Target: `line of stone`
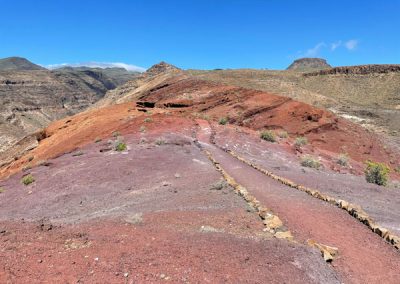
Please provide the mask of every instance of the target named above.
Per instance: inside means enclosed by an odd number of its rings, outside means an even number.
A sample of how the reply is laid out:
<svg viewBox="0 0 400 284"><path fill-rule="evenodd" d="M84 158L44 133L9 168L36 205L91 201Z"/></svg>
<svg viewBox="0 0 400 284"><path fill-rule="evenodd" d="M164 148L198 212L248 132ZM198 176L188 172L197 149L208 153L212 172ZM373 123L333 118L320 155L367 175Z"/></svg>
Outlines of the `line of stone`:
<svg viewBox="0 0 400 284"><path fill-rule="evenodd" d="M202 149L208 158L214 166L221 174L224 179L230 186L234 188L235 193L242 197L247 203L258 215L263 221L265 227L264 231L268 231L274 236L279 239L285 239L290 241L294 241L293 237L291 233L283 224L279 217L273 214L271 210L265 207L263 207L257 199L249 193L247 189L241 185L221 167L220 163L216 161L209 151Z"/></svg>
<svg viewBox="0 0 400 284"><path fill-rule="evenodd" d="M257 165L250 162L239 156L231 150L223 149L226 152L233 156L233 157L255 169L269 177L285 185L290 187L304 192L314 197L329 203L347 211L349 214L370 228L373 232L377 234L400 251L400 237L395 235L385 228L378 225L360 206L341 199L335 199L335 198L322 193L317 190L306 187L298 184L290 180L283 177L277 175Z"/></svg>

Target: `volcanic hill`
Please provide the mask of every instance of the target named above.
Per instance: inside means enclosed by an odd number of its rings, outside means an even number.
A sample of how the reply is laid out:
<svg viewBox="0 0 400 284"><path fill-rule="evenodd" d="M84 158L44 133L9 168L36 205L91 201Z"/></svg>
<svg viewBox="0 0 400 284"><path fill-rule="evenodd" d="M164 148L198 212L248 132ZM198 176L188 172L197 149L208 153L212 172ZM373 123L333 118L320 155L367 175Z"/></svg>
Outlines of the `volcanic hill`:
<svg viewBox="0 0 400 284"><path fill-rule="evenodd" d="M166 63L160 63L134 79L110 91L94 105L82 112L53 122L42 130L21 140L1 157L0 178L0 282L27 282L35 278L38 282L179 283L397 283L400 269L400 193L392 182L387 188L366 182L363 173L365 159L384 162L394 168L400 164L400 153L382 143L379 136L331 112L282 96L262 91L203 80ZM337 163L343 153L347 156L346 163ZM269 137L269 141L259 138L262 131ZM400 179L397 173L392 173L392 180ZM314 160L313 166L303 162Z"/></svg>
<svg viewBox="0 0 400 284"><path fill-rule="evenodd" d="M286 69L289 70L307 72L318 70L329 69L333 67L329 65L325 59L319 58L301 58L296 60Z"/></svg>

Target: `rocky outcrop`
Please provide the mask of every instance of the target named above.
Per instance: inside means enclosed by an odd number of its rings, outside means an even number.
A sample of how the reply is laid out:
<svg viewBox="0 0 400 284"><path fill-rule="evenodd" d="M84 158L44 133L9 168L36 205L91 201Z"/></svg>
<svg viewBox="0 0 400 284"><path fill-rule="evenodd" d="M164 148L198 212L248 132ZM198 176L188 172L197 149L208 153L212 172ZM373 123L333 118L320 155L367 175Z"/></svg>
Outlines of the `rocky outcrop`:
<svg viewBox="0 0 400 284"><path fill-rule="evenodd" d="M332 68L327 70L322 70L303 74L303 76L307 76L330 75L343 74L350 75L365 75L377 73L378 74L396 72L400 72L400 64L393 65L389 64L373 64L371 65L346 66Z"/></svg>
<svg viewBox="0 0 400 284"><path fill-rule="evenodd" d="M305 71L320 70L325 69L333 67L329 65L325 59L319 58L302 58L294 61L287 69L288 70L299 71L303 72Z"/></svg>

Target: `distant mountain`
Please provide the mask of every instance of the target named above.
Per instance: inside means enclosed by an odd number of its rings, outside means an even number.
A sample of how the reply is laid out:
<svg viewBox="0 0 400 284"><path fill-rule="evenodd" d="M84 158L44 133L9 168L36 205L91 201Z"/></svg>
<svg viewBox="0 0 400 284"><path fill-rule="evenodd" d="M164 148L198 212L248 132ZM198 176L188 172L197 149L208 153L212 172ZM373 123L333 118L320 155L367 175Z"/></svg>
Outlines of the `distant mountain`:
<svg viewBox="0 0 400 284"><path fill-rule="evenodd" d="M119 68L115 67L111 68L96 68L83 66L77 67L73 67L68 66L54 69L53 69L56 73L57 71L62 72L80 72L92 77L97 77L95 78L101 79L101 77L106 77L112 81L115 86L113 88L119 85L121 85L130 80L131 80L140 74L141 72L129 71L124 68Z"/></svg>
<svg viewBox="0 0 400 284"><path fill-rule="evenodd" d="M333 67L329 65L325 59L319 58L302 58L294 61L287 69L288 70L299 71L304 72L321 70L331 68Z"/></svg>
<svg viewBox="0 0 400 284"><path fill-rule="evenodd" d="M40 66L35 64L24 58L18 57L7 57L9 58L0 59L0 71L16 71L37 70L46 70L46 69Z"/></svg>
<svg viewBox="0 0 400 284"><path fill-rule="evenodd" d="M0 154L13 144L26 135L46 126L53 121L82 111L102 98L106 92L113 89L138 76L141 73L128 71L122 68L97 68L81 67L73 68L69 67L52 70L45 69L22 58L10 58L0 59Z"/></svg>

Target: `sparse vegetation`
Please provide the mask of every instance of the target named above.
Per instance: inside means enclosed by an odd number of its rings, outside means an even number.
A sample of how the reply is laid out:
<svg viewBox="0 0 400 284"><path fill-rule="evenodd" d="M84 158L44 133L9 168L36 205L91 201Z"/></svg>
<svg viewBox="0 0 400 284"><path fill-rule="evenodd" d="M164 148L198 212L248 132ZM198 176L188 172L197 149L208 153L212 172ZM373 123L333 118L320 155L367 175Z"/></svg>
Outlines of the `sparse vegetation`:
<svg viewBox="0 0 400 284"><path fill-rule="evenodd" d="M319 160L309 155L306 155L302 157L301 161L301 165L304 167L306 167L318 169L321 167L321 164Z"/></svg>
<svg viewBox="0 0 400 284"><path fill-rule="evenodd" d="M367 161L367 166L365 170L365 174L366 180L367 182L372 183L383 186L386 186L388 182L388 178L390 170L390 169L386 164L377 162L369 161Z"/></svg>
<svg viewBox="0 0 400 284"><path fill-rule="evenodd" d="M139 130L139 131L143 133L144 132L146 131L146 127L142 125Z"/></svg>
<svg viewBox="0 0 400 284"><path fill-rule="evenodd" d="M300 147L308 144L308 139L306 137L302 136L296 138L294 144L296 145L294 146Z"/></svg>
<svg viewBox="0 0 400 284"><path fill-rule="evenodd" d="M156 138L155 144L159 146L166 144L166 141L162 138L158 138L157 140Z"/></svg>
<svg viewBox="0 0 400 284"><path fill-rule="evenodd" d="M32 156L28 158L29 163L30 162L35 158Z"/></svg>
<svg viewBox="0 0 400 284"><path fill-rule="evenodd" d="M152 122L152 118L148 117L144 119L144 122L147 123Z"/></svg>
<svg viewBox="0 0 400 284"><path fill-rule="evenodd" d="M5 189L2 187L0 187L0 194L5 192Z"/></svg>
<svg viewBox="0 0 400 284"><path fill-rule="evenodd" d="M85 153L82 151L78 151L72 154L73 157L74 155L74 157L83 155Z"/></svg>
<svg viewBox="0 0 400 284"><path fill-rule="evenodd" d="M127 145L125 143L121 141L117 141L116 145L115 146L115 151L121 152L126 150L127 149Z"/></svg>
<svg viewBox="0 0 400 284"><path fill-rule="evenodd" d="M273 132L269 130L265 130L260 133L260 138L262 138L264 140L271 142L276 142L276 138L274 133Z"/></svg>
<svg viewBox="0 0 400 284"><path fill-rule="evenodd" d="M222 125L226 125L228 121L229 120L225 117L221 117L219 120L219 124Z"/></svg>
<svg viewBox="0 0 400 284"><path fill-rule="evenodd" d="M228 184L227 183L224 179L220 179L220 180L214 183L210 188L210 190L221 190L227 187Z"/></svg>
<svg viewBox="0 0 400 284"><path fill-rule="evenodd" d="M349 157L347 153L344 153L340 154L337 160L337 164L342 165L340 166L347 167L348 165Z"/></svg>
<svg viewBox="0 0 400 284"><path fill-rule="evenodd" d="M95 143L98 143L102 141L102 139L100 138L96 138L95 141Z"/></svg>
<svg viewBox="0 0 400 284"><path fill-rule="evenodd" d="M283 138L288 138L288 133L285 131L281 131L279 132L278 133L278 137Z"/></svg>
<svg viewBox="0 0 400 284"><path fill-rule="evenodd" d="M21 181L23 184L27 186L28 185L34 182L35 182L35 178L30 174L25 176L24 176Z"/></svg>
<svg viewBox="0 0 400 284"><path fill-rule="evenodd" d="M400 173L400 165L398 166L393 170L397 173Z"/></svg>
<svg viewBox="0 0 400 284"><path fill-rule="evenodd" d="M112 133L113 138L114 137L118 137L121 136L121 133L118 131L116 131Z"/></svg>

